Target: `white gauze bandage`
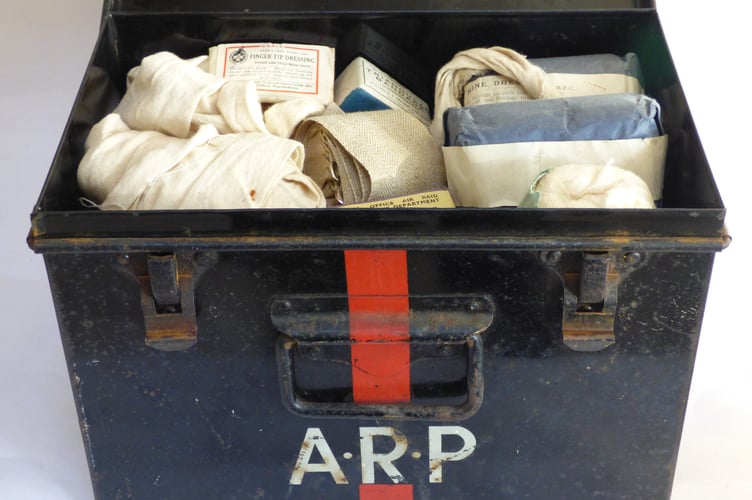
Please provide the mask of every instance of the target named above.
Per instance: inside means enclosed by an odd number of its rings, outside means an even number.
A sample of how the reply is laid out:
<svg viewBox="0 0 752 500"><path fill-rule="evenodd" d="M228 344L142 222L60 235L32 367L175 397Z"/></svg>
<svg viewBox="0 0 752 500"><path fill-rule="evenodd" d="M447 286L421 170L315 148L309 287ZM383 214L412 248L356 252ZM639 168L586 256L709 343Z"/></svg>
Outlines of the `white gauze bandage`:
<svg viewBox="0 0 752 500"><path fill-rule="evenodd" d="M431 134L436 142L441 145L444 140L443 119L444 111L450 107L461 107L465 86L473 77L486 73L490 70L518 82L528 95L535 99L560 97L559 91L547 80L546 74L541 68L533 64L523 55L511 49L499 47L469 49L458 53L437 72L435 87L434 117L430 128Z"/></svg>
<svg viewBox="0 0 752 500"><path fill-rule="evenodd" d="M115 111L132 130L155 131L179 138L187 138L196 132L201 125L212 124L220 134L247 132L266 132L261 105L258 98L254 82L250 80L238 81L228 81L208 73L201 68L207 56L184 60L169 52L159 52L143 59L141 64L128 72L126 93Z"/></svg>
<svg viewBox="0 0 752 500"><path fill-rule="evenodd" d="M629 171L610 164L601 165L579 164L569 164L555 167L544 172L535 180L529 193L519 206L525 208L591 208L624 209L638 208L643 209L656 208L651 193L646 183L637 175Z"/></svg>
<svg viewBox="0 0 752 500"><path fill-rule="evenodd" d="M326 205L324 195L312 179L302 173L304 152L301 143L264 133L219 134L213 125L202 125L193 136L186 139L173 137L154 131L135 131L130 129L117 114L110 114L92 129L86 144L87 151L78 168L78 183L85 195L102 209L144 210L189 209L291 208L320 208Z"/></svg>

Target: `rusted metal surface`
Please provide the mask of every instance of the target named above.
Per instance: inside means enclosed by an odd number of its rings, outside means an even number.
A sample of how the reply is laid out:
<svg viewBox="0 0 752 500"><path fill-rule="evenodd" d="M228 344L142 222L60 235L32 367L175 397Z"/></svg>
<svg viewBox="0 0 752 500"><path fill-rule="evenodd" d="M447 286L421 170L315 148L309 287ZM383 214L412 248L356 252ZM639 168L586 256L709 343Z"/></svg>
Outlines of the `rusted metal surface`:
<svg viewBox="0 0 752 500"><path fill-rule="evenodd" d="M564 343L572 350L586 352L600 351L612 345L616 341L615 328L615 319L618 302L619 281L647 259L641 252L575 252L551 251L542 253L541 258L547 264L561 277L563 289L562 337Z"/></svg>
<svg viewBox="0 0 752 500"><path fill-rule="evenodd" d="M159 254L155 253L147 255L147 263L149 283L155 307L159 313L173 313L180 312L182 300L180 290L181 284L186 286L186 282L193 279L190 273L183 272L183 276L179 278L178 264L177 259L174 253Z"/></svg>
<svg viewBox="0 0 752 500"><path fill-rule="evenodd" d="M436 341L463 340L470 334L483 332L492 324L495 307L491 297L480 295L458 295L435 296L411 295L409 317L411 338ZM270 306L272 322L277 330L299 340L347 340L349 336L349 321L347 295L320 295L316 294L276 297ZM389 320L381 312L376 320L389 325Z"/></svg>
<svg viewBox="0 0 752 500"><path fill-rule="evenodd" d="M277 297L270 306L272 323L281 334L278 344L278 368L287 406L294 412L305 416L370 417L401 419L454 420L469 418L481 405L483 393L482 360L482 333L491 326L495 309L493 300L486 296L410 296L409 325L409 338L403 341L409 345L414 355L411 363L456 363L459 356L464 358L464 389L461 402L441 394L441 383L436 383L437 390L432 396L436 403L424 404L419 399L404 403L355 403L347 393L337 401L324 401L318 396L307 397L298 385L296 362L306 359L315 361L319 373L338 365L350 364L351 360L345 355L354 343L349 332L352 312L348 312L348 296L305 295ZM376 329L381 325L387 329L396 322L387 312L380 312L369 319ZM394 343L394 340L381 341L375 340L370 343ZM416 354L422 354L422 359L415 360Z"/></svg>
<svg viewBox="0 0 752 500"><path fill-rule="evenodd" d="M422 402L420 398L404 403L355 403L348 394L334 400L325 400L314 393L309 395L298 386L302 381L297 364L306 357L315 359L318 375L338 365L350 365L349 357L337 356L350 348L351 342L347 340L318 341L298 340L280 334L277 344L277 363L282 399L286 407L295 414L306 417L371 418L394 420L458 421L471 417L482 405L484 388L483 367L483 342L480 334L472 333L462 341L440 342L431 342L424 340L411 341L413 349L420 348L415 344L429 344L435 347L435 355L417 362L442 364L442 358L463 356L465 369L463 377L464 390L459 402L456 397L445 396L442 392L440 383L435 384L434 394L430 403Z"/></svg>
<svg viewBox="0 0 752 500"><path fill-rule="evenodd" d="M620 496L667 498L666 464L673 464L702 308L712 256L696 253L631 255L618 253L620 281L615 344L603 352L574 352L561 342L562 280L535 252L413 252L408 255L412 290L426 302L414 301L413 309L427 309L432 292L439 299L434 304L457 304L425 324L424 330L477 322L463 315L493 306L493 322L477 339L441 340L427 332L424 340L411 343L413 391L422 390L449 366L452 375L439 380L451 397L443 409L417 394L412 406L356 405L347 398L349 363L349 343L320 343L301 325L298 339L280 333L271 316L271 306L289 299L346 296L341 252L223 252L196 288L199 344L185 352L163 352L145 347L140 289L128 261L146 272L146 254L129 253L130 260L116 254L44 256L57 285L53 288L74 377L81 380L76 391L87 444L101 498L116 498L128 480L135 496L151 498L167 490L182 498L244 497L262 487L271 498L357 498L359 484L372 477L361 473L363 464L375 466L375 482L393 484L376 459L388 457L396 446L390 428L409 437L409 450L391 462L415 489L415 498L463 498L469 490L493 499L502 487L538 498L553 498L562 490L574 498L589 497L594 490ZM457 428L461 383L470 376L483 383L471 387L483 402L460 426L478 438L473 453L463 460L461 450L472 450L473 438ZM583 480L583 486L571 487L571 481L546 482L552 456ZM374 436L374 454L361 453L361 432L375 427L390 433ZM571 262L574 275L582 269L581 254L559 248L561 263ZM292 358L293 370L278 371L277 350L281 342ZM335 303L328 300L300 302L313 317ZM309 445L300 442L318 428L317 451L305 456ZM338 466L323 467L323 435ZM467 356L477 344L483 364L471 363L473 373L468 374ZM641 262L625 280L620 267L634 261ZM292 383L298 407L291 407L286 388ZM332 394L331 387L345 389L324 402L312 396ZM301 478L292 474L302 451Z"/></svg>
<svg viewBox="0 0 752 500"><path fill-rule="evenodd" d="M197 326L194 290L197 282L203 272L216 261L216 255L212 252L200 252L180 251L182 252L151 254L124 254L118 259L126 271L133 275L139 283L141 308L144 320L146 345L160 351L178 351L187 350L197 343Z"/></svg>
<svg viewBox="0 0 752 500"><path fill-rule="evenodd" d="M514 250L548 251L562 248L584 251L611 251L617 249L637 251L643 250L648 251L715 252L725 249L732 240L725 227L721 234L705 236L683 236L659 235L652 237L631 234L594 236L568 236L552 234L542 235L485 235L480 237L472 235L453 235L452 239L439 236L393 235L385 237L373 236L322 235L266 236L262 235L245 237L241 235L208 237L187 236L183 237L121 237L80 238L76 237L51 237L33 230L26 241L33 250L40 253L62 253L113 252L132 251L136 252L197 249L207 248L217 251L252 250L299 250L351 248L405 248L487 250L509 249Z"/></svg>

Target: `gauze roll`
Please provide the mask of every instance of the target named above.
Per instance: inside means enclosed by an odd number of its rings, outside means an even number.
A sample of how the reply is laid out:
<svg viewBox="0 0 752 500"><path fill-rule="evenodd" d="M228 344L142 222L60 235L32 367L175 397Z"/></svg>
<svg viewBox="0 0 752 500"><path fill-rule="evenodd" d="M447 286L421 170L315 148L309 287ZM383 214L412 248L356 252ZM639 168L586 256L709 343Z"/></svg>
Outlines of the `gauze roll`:
<svg viewBox="0 0 752 500"><path fill-rule="evenodd" d="M570 164L555 167L544 172L535 180L528 194L519 206L523 208L565 208L646 209L655 208L650 189L640 177L629 171L610 164L600 165L578 164Z"/></svg>
<svg viewBox="0 0 752 500"><path fill-rule="evenodd" d="M434 142L424 124L408 113L397 109L365 112L324 114L304 121L297 130L295 137L305 145L306 155L304 172L312 177L323 190L330 204L350 204L379 200L427 191L445 189L446 178L441 151Z"/></svg>
<svg viewBox="0 0 752 500"><path fill-rule="evenodd" d="M262 110L253 81L227 81L208 73L201 68L207 56L186 60L168 52L160 52L143 58L141 65L129 70L126 93L114 112L120 115L130 129L145 131L155 131L179 138L189 138L201 125L212 124L221 134L244 132L266 132Z"/></svg>
<svg viewBox="0 0 752 500"><path fill-rule="evenodd" d="M294 208L317 208L326 206L324 195L313 181L302 173L304 152L300 143L263 133L252 133L219 135L213 125L204 125L189 139L171 137L157 132L130 130L118 114L111 114L96 125L87 140L87 151L79 167L78 180L83 193L102 209L147 210L185 209Z"/></svg>
<svg viewBox="0 0 752 500"><path fill-rule="evenodd" d="M291 137L299 124L308 117L319 115L323 113L326 109L325 105L321 103L319 99L312 97L300 97L295 99L284 101L271 105L264 113L264 119L269 132L280 137Z"/></svg>

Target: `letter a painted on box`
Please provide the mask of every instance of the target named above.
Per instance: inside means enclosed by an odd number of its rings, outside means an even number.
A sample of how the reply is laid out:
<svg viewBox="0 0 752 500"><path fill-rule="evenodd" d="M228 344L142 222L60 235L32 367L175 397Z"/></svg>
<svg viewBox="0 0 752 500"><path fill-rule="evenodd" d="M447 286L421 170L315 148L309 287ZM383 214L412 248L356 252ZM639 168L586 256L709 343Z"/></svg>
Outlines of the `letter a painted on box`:
<svg viewBox="0 0 752 500"><path fill-rule="evenodd" d="M332 451L319 428L308 428L299 453L296 464L293 470L290 480L290 484L295 485L301 485L306 473L313 473L328 472L332 477L336 484L348 484L348 480L336 459ZM323 463L311 463L311 459L315 448L322 457Z"/></svg>

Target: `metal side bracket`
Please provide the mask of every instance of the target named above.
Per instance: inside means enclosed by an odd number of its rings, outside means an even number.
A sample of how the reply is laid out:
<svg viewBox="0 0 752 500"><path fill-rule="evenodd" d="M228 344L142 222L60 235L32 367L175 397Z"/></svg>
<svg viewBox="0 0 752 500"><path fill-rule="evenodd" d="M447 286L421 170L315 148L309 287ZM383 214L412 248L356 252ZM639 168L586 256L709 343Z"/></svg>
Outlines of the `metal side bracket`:
<svg viewBox="0 0 752 500"><path fill-rule="evenodd" d="M194 290L202 272L216 261L216 254L209 252L178 251L119 256L119 260L136 278L140 286L140 298L145 327L145 342L147 346L163 351L175 351L186 350L197 343L197 326Z"/></svg>
<svg viewBox="0 0 752 500"><path fill-rule="evenodd" d="M562 281L563 292L562 334L564 344L574 351L592 352L602 350L615 343L615 318L618 301L618 287L621 280L645 261L645 256L637 252L612 251L608 252L595 251L575 252L550 251L541 253L542 260L559 275Z"/></svg>

